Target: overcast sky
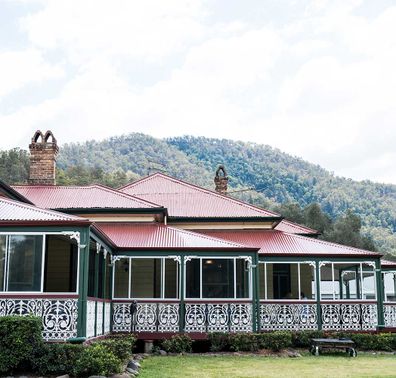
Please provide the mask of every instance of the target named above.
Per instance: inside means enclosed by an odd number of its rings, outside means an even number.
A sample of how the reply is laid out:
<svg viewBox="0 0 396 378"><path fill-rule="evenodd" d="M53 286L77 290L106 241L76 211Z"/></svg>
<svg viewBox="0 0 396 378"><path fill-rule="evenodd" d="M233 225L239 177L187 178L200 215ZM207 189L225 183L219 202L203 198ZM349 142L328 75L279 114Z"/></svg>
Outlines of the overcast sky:
<svg viewBox="0 0 396 378"><path fill-rule="evenodd" d="M159 137L191 134L264 143L323 166L339 175L396 184L396 0L143 0L91 0L65 1L0 0L0 123L1 129L0 148L26 147L35 129L52 130L60 143L98 139L130 132L142 132Z"/></svg>

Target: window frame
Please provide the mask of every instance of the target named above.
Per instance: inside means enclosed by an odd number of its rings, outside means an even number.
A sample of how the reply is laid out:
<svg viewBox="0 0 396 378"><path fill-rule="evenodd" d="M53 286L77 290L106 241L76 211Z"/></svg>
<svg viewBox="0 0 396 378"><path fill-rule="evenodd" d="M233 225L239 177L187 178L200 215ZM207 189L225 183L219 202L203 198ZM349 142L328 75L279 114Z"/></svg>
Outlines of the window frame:
<svg viewBox="0 0 396 378"><path fill-rule="evenodd" d="M156 255L148 256L126 256L116 255L121 259L128 259L128 297L115 297L114 293L115 291L115 284L114 286L116 271L114 262L113 268L112 277L111 300L122 300L151 301L165 301L169 302L180 301L181 296L180 273L180 262L173 256L160 256ZM161 298L139 297L131 297L132 287L131 288L132 281L132 259L161 259ZM165 268L165 259L169 259L175 261L176 265L176 271L177 297L173 298L165 298L165 283L166 279Z"/></svg>
<svg viewBox="0 0 396 378"><path fill-rule="evenodd" d="M317 288L316 265L315 261L259 261L258 268L260 270L260 264L264 265L264 285L265 283L264 292L264 298L260 298L260 301L277 302L285 302L283 303L292 302L317 302ZM299 299L274 299L268 298L267 272L267 264L297 264L297 270L298 274L297 277L298 283L298 287ZM314 285L313 294L314 298L310 298L304 299L300 298L301 288L301 264L308 265L312 267L314 271L313 279ZM259 286L259 291L262 289ZM259 275L259 271L256 273Z"/></svg>
<svg viewBox="0 0 396 378"><path fill-rule="evenodd" d="M378 289L377 284L375 263L370 261L340 261L321 261L319 265L319 285L320 291L319 296L319 300L327 302L329 301L340 302L369 302L378 301ZM343 264L341 265L349 264L358 266L358 270L359 274L355 276L359 283L359 292L357 293L360 298L354 299L335 299L336 294L335 285L341 281L335 281L335 277L334 266L336 264ZM332 282L332 299L322 299L321 280L322 273L321 272L321 268L325 265L331 265L331 272L332 280L328 282ZM373 273L374 287L374 299L363 299L365 292L363 282L363 264L370 267L371 265L371 270L369 271Z"/></svg>
<svg viewBox="0 0 396 378"><path fill-rule="evenodd" d="M184 285L185 301L195 301L200 302L204 301L235 302L244 302L252 300L253 289L252 284L253 283L252 266L248 264L249 274L248 283L249 287L248 289L249 295L245 298L236 298L236 260L238 259L248 261L249 256L194 256L184 263ZM206 259L214 260L225 259L229 260L233 260L233 264L234 270L233 269L234 291L234 296L229 298L205 298L202 296L203 292L202 278L203 274L202 265L202 260L208 260ZM199 298L191 298L187 297L187 281L186 268L188 261L195 260L200 260L200 294Z"/></svg>
<svg viewBox="0 0 396 378"><path fill-rule="evenodd" d="M7 296L20 294L33 296L36 295L56 296L63 295L66 297L72 295L79 295L79 285L80 255L80 251L78 251L77 256L77 264L76 291L72 292L48 292L44 291L45 270L46 252L46 236L55 235L65 236L69 236L68 233L73 231L44 232L7 232L1 231L0 236L3 235L6 237L6 246L5 253L4 274L3 281L4 289L8 289L9 261L10 236L42 236L42 255L41 270L40 291L10 291L6 290L0 291L0 297L7 295Z"/></svg>

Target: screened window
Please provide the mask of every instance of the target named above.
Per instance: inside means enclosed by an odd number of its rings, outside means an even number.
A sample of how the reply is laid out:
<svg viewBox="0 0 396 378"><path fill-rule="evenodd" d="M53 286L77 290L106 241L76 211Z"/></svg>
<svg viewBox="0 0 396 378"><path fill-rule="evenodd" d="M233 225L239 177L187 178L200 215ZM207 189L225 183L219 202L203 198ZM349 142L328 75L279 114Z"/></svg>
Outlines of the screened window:
<svg viewBox="0 0 396 378"><path fill-rule="evenodd" d="M33 291L41 291L42 258L43 256L43 237L35 235L12 235L9 239L8 269L7 290L10 291L24 291L28 292Z"/></svg>
<svg viewBox="0 0 396 378"><path fill-rule="evenodd" d="M179 267L177 262L172 259L164 258L123 258L120 260L116 261L114 271L114 298L137 298L158 299L162 298L173 299L177 299L179 290L178 287L178 275Z"/></svg>
<svg viewBox="0 0 396 378"><path fill-rule="evenodd" d="M388 302L396 302L396 272L394 271L383 272L383 281L384 285L385 301Z"/></svg>
<svg viewBox="0 0 396 378"><path fill-rule="evenodd" d="M0 291L5 292L77 292L77 286L78 247L76 243L63 235L49 234L45 235L19 234L2 234L0 237Z"/></svg>
<svg viewBox="0 0 396 378"><path fill-rule="evenodd" d="M364 263L326 263L321 266L320 271L320 275L321 279L320 283L321 291L321 299L334 300L354 300L361 299L365 300L376 299L376 287L374 267L370 264Z"/></svg>
<svg viewBox="0 0 396 378"><path fill-rule="evenodd" d="M250 270L246 260L238 258L195 258L186 262L186 297L191 299L196 298L220 299L225 298L250 298Z"/></svg>
<svg viewBox="0 0 396 378"><path fill-rule="evenodd" d="M316 284L315 283L315 263L307 263L259 263L259 289L260 299L275 300L310 300L315 299Z"/></svg>

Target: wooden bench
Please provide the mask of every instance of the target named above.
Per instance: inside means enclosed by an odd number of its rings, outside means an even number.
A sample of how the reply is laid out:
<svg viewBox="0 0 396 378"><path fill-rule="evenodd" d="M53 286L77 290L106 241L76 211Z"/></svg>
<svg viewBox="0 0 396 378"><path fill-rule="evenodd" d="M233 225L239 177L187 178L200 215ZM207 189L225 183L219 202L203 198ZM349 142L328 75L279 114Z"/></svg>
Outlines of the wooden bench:
<svg viewBox="0 0 396 378"><path fill-rule="evenodd" d="M355 348L355 344L352 340L348 339L332 339L312 338L311 343L310 351L313 355L318 356L323 349L341 349L345 350L348 355L352 357L356 357L357 353Z"/></svg>

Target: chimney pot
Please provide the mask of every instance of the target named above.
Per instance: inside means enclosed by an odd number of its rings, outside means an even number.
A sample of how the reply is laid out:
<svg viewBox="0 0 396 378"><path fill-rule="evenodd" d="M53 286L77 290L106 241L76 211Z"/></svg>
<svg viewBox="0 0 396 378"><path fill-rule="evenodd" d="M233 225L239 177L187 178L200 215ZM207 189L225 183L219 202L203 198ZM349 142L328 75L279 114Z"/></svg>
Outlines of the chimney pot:
<svg viewBox="0 0 396 378"><path fill-rule="evenodd" d="M44 134L38 129L33 136L29 146L30 154L30 167L28 183L32 185L56 185L56 180L55 176L56 168L56 159L59 151L56 140L51 131L49 130Z"/></svg>
<svg viewBox="0 0 396 378"><path fill-rule="evenodd" d="M228 184L228 178L227 173L224 166L220 165L216 171L215 178L214 177L215 186L215 190L220 193L223 194L227 194Z"/></svg>

